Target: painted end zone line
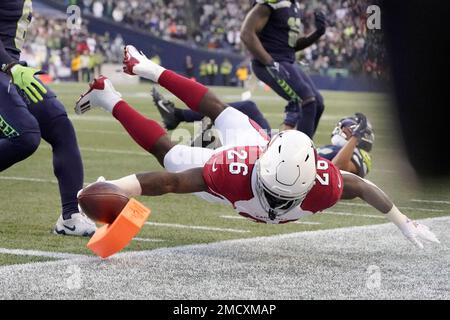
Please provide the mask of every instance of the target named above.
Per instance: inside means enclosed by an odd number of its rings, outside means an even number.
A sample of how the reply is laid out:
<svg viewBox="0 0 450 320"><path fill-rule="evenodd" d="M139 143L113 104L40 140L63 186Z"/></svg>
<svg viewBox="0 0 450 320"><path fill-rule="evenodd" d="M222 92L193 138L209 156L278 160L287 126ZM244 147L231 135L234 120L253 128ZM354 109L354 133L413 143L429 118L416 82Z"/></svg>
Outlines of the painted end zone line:
<svg viewBox="0 0 450 320"><path fill-rule="evenodd" d="M145 224L150 226L163 227L175 228L186 229L200 230L207 231L229 232L234 233L247 233L251 231L247 230L236 229L224 228L209 227L203 226L194 226L178 224L161 223L151 222L146 222Z"/></svg>

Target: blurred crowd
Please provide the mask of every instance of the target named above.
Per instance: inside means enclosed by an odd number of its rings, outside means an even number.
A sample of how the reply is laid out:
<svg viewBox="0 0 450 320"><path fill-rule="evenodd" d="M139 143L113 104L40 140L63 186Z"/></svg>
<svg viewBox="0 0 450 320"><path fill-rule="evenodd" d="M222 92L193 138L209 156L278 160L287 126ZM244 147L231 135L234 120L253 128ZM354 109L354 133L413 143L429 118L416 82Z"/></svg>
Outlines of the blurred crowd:
<svg viewBox="0 0 450 320"><path fill-rule="evenodd" d="M101 35L95 34L90 34L85 26L81 26L81 28L67 28L66 18L54 18L41 16L38 14L34 14L31 26L26 37L33 41L27 41L23 49L21 59L27 61L29 65L35 67L45 70L54 80L63 79L71 79L77 81L89 81L95 76L100 74L102 66L105 62L120 62L122 58L122 53L124 43L120 35L112 40L108 34Z"/></svg>
<svg viewBox="0 0 450 320"><path fill-rule="evenodd" d="M231 51L236 52L245 52L240 40L240 28L246 14L251 7L253 0L227 0L221 1L207 0L70 0L82 5L84 10L93 14L98 17L103 17L135 27L166 39L178 39L198 47ZM368 73L377 78L382 76L383 70L384 51L379 43L381 39L370 37L366 28L366 7L372 3L367 0L311 0L301 2L303 15L304 35L314 30L314 10L321 10L326 13L329 24L328 32L318 43L304 51L299 58L314 72L327 74L337 69L342 75L349 74Z"/></svg>
<svg viewBox="0 0 450 320"><path fill-rule="evenodd" d="M89 13L99 18L108 19L171 41L181 41L193 47L221 50L237 53L246 53L240 39L240 28L246 14L251 8L252 0L225 0L221 1L209 0L58 0L67 4L80 5L84 13ZM311 0L300 1L302 12L303 34L307 35L314 30L314 11L320 10L326 13L329 26L326 33L319 42L299 53L298 60L312 72L328 75L368 74L375 78L383 78L388 73L384 71L385 61L385 52L381 33L366 29L366 9L374 1L362 0ZM109 39L108 35L100 36L85 33L71 34L56 24L42 21L44 25L40 30L39 40L50 43L49 48L60 50L64 62L71 55L77 42L87 42L90 54L98 53L104 55L106 60L114 60L120 39ZM49 36L53 34L62 35L61 39ZM201 71L201 66L195 66L196 70ZM77 41L71 41L74 36Z"/></svg>

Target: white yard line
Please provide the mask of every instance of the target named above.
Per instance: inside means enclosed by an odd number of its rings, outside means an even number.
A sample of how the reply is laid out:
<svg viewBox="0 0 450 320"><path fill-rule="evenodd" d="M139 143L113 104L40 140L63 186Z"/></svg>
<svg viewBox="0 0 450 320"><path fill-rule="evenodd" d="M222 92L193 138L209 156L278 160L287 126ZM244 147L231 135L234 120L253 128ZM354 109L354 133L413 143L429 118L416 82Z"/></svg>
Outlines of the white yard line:
<svg viewBox="0 0 450 320"><path fill-rule="evenodd" d="M412 202L424 203L439 204L446 204L450 205L450 201L442 200L429 200L415 199L411 199Z"/></svg>
<svg viewBox="0 0 450 320"><path fill-rule="evenodd" d="M231 232L229 233L248 233L251 231L247 230L238 229L224 228L211 227L203 226L195 226L179 224L160 223L152 222L146 222L146 225L158 227L178 228L183 229L201 230L206 231Z"/></svg>
<svg viewBox="0 0 450 320"><path fill-rule="evenodd" d="M31 256L47 258L58 259L71 259L87 257L89 256L78 254L63 253L57 252L51 252L35 250L10 249L4 248L0 248L0 254L5 254L23 256Z"/></svg>
<svg viewBox="0 0 450 320"><path fill-rule="evenodd" d="M71 121L92 122L117 122L117 120L111 116L95 116L85 115L83 116L69 116L69 118Z"/></svg>
<svg viewBox="0 0 450 320"><path fill-rule="evenodd" d="M161 239L155 239L141 238L137 237L133 239L133 241L144 242L152 242L156 243L165 242L165 240Z"/></svg>
<svg viewBox="0 0 450 320"><path fill-rule="evenodd" d="M115 154L126 155L147 156L149 156L149 153L142 151L132 151L116 149L100 148L80 147L80 151L90 152ZM52 148L48 145L43 145L39 148L41 148L49 150Z"/></svg>
<svg viewBox="0 0 450 320"><path fill-rule="evenodd" d="M422 208L401 206L397 208L401 209L412 210L430 212L444 212L444 210L438 209ZM353 207L371 207L370 205L362 203L356 203L344 202L340 202L336 205L341 205Z"/></svg>
<svg viewBox="0 0 450 320"><path fill-rule="evenodd" d="M381 219L385 219L385 217L380 214L381 215L376 215L360 214L356 214L344 212L326 211L322 213L326 215L332 215L347 216L364 217L368 218Z"/></svg>
<svg viewBox="0 0 450 320"><path fill-rule="evenodd" d="M123 131L101 130L96 130L80 129L75 130L79 133L86 133L101 134L118 135L127 135L127 133Z"/></svg>
<svg viewBox="0 0 450 320"><path fill-rule="evenodd" d="M46 179L32 178L23 177L9 176L0 176L0 180L15 181L33 182L40 183L49 183L56 184L59 183L55 180Z"/></svg>

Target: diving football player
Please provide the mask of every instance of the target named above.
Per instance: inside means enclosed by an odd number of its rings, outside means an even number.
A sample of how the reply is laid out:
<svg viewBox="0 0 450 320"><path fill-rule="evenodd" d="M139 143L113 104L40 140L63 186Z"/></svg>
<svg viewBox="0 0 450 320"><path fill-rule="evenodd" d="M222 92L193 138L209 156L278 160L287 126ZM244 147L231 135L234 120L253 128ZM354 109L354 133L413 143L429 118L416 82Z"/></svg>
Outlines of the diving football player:
<svg viewBox="0 0 450 320"><path fill-rule="evenodd" d="M177 145L172 142L165 131L156 121L145 118L124 101L107 78L101 77L92 83L89 90L77 101L76 110L79 115L97 106L112 114L124 127L133 139L144 149L156 158L167 171L135 174L110 182L118 186L131 196L156 196L172 193L193 193L206 200L231 206L241 215L258 222L276 224L295 221L302 217L326 210L342 199L361 198L381 212L391 221L396 224L407 238L419 247L423 247L421 240L439 242L436 236L425 226L411 220L399 211L386 194L372 183L348 172L338 170L330 161L318 156L310 138L295 129L281 132L270 139L256 123L237 110L229 107L205 86L183 77L152 62L130 45L125 48L124 72L145 78L161 85L180 99L191 109L209 117L221 133L223 147L216 150Z"/></svg>

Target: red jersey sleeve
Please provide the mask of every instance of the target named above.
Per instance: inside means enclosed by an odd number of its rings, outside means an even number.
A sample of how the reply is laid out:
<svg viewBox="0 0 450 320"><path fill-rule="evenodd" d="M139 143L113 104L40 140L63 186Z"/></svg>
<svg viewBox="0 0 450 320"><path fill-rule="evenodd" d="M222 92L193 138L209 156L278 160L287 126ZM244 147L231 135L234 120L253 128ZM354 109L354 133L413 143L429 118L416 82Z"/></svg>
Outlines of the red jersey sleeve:
<svg viewBox="0 0 450 320"><path fill-rule="evenodd" d="M312 189L308 194L301 206L302 210L304 210L315 213L328 209L335 205L341 198L343 190L343 180L339 169L328 160L320 157L318 157L317 168L317 174L315 186Z"/></svg>
<svg viewBox="0 0 450 320"><path fill-rule="evenodd" d="M203 168L203 177L211 194L225 198L233 204L238 201L244 201L252 199L254 197L251 184L251 179L254 165L260 154L260 147L235 147L217 153L210 158Z"/></svg>

